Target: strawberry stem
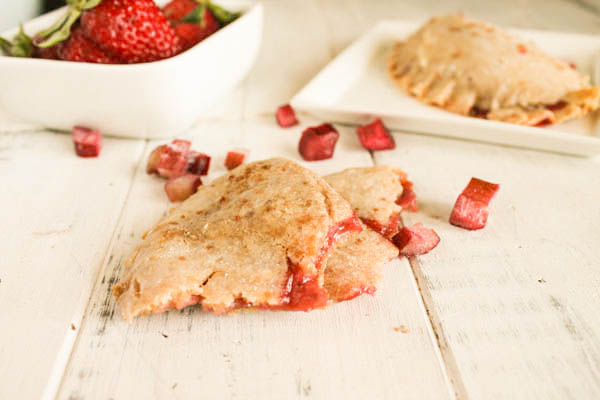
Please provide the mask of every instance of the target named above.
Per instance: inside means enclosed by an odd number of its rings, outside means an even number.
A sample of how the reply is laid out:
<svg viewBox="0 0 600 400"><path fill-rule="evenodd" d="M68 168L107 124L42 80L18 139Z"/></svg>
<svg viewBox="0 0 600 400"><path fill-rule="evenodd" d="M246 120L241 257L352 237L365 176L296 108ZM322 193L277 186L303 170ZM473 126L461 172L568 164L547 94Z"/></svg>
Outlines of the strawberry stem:
<svg viewBox="0 0 600 400"><path fill-rule="evenodd" d="M207 1L206 4L209 9L218 21L224 26L232 22L242 14L238 12L231 12L227 10L222 7L217 5L210 1Z"/></svg>
<svg viewBox="0 0 600 400"><path fill-rule="evenodd" d="M42 40L38 43L35 44L41 48L48 48L66 40L70 35L71 28L81 15L83 11L87 11L99 5L103 0L66 0L69 6L66 13L54 24L48 28L39 32L36 36Z"/></svg>
<svg viewBox="0 0 600 400"><path fill-rule="evenodd" d="M21 24L19 31L13 38L12 42L9 41L3 38L0 38L0 50L6 55L14 57L32 57L34 49L32 41L30 37L25 33L22 25Z"/></svg>
<svg viewBox="0 0 600 400"><path fill-rule="evenodd" d="M55 45L65 40L69 37L70 33L71 27L79 18L82 12L78 9L73 8L69 12L65 21L60 28L51 33L47 39L37 44L38 47L43 48L47 48Z"/></svg>
<svg viewBox="0 0 600 400"><path fill-rule="evenodd" d="M45 38L49 36L53 33L61 28L65 23L68 19L69 15L68 11L58 20L51 26L50 27L39 32L37 36L41 38Z"/></svg>
<svg viewBox="0 0 600 400"><path fill-rule="evenodd" d="M196 7L193 11L188 14L183 18L182 17L182 22L187 23L194 23L198 24L203 28L205 28L205 14L207 9L205 4L201 4Z"/></svg>

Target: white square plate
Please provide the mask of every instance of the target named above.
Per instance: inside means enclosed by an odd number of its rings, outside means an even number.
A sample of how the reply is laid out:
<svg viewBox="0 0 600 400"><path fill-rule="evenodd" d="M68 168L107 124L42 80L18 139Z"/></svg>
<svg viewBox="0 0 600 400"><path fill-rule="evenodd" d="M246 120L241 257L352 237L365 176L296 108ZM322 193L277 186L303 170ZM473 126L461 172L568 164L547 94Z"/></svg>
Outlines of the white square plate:
<svg viewBox="0 0 600 400"><path fill-rule="evenodd" d="M345 123L359 124L367 122L375 116L380 117L390 129L460 138L586 156L600 154L600 128L597 122L597 112L585 118L547 127L529 127L456 115L435 107L423 104L403 92L387 77L385 57L394 42L405 39L420 26L422 22L383 21L347 48L294 97L291 102L294 107L324 119ZM511 33L536 43L540 48L557 57L574 63L580 71L590 75L595 85L600 81L598 59L600 52L600 37L543 31L508 29Z"/></svg>

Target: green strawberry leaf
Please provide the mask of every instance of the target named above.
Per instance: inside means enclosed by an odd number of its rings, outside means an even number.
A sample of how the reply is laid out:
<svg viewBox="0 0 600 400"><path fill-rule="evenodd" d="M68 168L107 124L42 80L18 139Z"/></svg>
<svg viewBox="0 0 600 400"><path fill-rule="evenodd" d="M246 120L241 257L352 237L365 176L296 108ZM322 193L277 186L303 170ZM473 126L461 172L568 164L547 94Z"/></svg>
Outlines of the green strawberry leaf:
<svg viewBox="0 0 600 400"><path fill-rule="evenodd" d="M89 10L99 5L103 0L67 0L68 6L67 12L51 26L48 28L39 32L35 37L40 39L39 43L35 43L38 47L45 48L53 46L67 39L70 35L71 28L81 15L83 11Z"/></svg>
<svg viewBox="0 0 600 400"><path fill-rule="evenodd" d="M88 0L81 6L81 10L89 10L96 7L97 6L103 1L101 0Z"/></svg>
<svg viewBox="0 0 600 400"><path fill-rule="evenodd" d="M205 4L201 4L194 9L194 10L184 17L181 21L185 23L194 23L199 24L203 28L205 28L205 14L207 9Z"/></svg>
<svg viewBox="0 0 600 400"><path fill-rule="evenodd" d="M222 7L217 5L210 1L207 1L207 6L218 21L224 26L232 22L242 14L238 12L231 12L227 10Z"/></svg>
<svg viewBox="0 0 600 400"><path fill-rule="evenodd" d="M69 37L72 25L76 22L81 14L81 11L77 9L71 9L67 15L67 19L59 29L51 33L46 39L36 45L39 47L42 48L47 48L55 45L65 40ZM47 36L41 36L44 38Z"/></svg>
<svg viewBox="0 0 600 400"><path fill-rule="evenodd" d="M12 45L10 41L1 37L0 38L0 51L5 55L10 56L10 49Z"/></svg>
<svg viewBox="0 0 600 400"><path fill-rule="evenodd" d="M100 4L103 0L67 0L68 5L72 8L79 9L80 11L83 10L88 10L93 8Z"/></svg>
<svg viewBox="0 0 600 400"><path fill-rule="evenodd" d="M33 44L31 38L24 32L22 24L18 33L14 37L12 42L0 37L0 48L4 54L9 56L16 57L31 57L34 51Z"/></svg>

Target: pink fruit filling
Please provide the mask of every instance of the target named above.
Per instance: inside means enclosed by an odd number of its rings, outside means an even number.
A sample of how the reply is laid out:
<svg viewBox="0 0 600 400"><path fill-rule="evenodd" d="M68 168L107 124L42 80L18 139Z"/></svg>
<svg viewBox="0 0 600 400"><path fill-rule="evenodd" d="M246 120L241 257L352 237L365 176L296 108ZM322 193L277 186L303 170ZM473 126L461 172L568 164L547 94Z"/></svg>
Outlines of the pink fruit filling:
<svg viewBox="0 0 600 400"><path fill-rule="evenodd" d="M284 295L280 306L266 308L293 311L308 311L326 306L329 298L327 291L318 283L318 273L314 275L306 275L302 269L290 262L289 263L288 270L289 275L284 288ZM322 248L315 264L317 272L321 270L323 261L331 248L341 235L350 231L361 231L362 227L355 213L353 216L332 227L329 231L324 244Z"/></svg>
<svg viewBox="0 0 600 400"><path fill-rule="evenodd" d="M499 189L499 185L481 180L476 178L472 178L467 186L458 197L453 209L449 220L451 224L470 230L475 230L484 228L486 224L489 212L488 207L491 200Z"/></svg>
<svg viewBox="0 0 600 400"><path fill-rule="evenodd" d="M393 149L395 148L395 143L393 138L380 119L377 119L369 124L357 128L357 134L360 141L364 148L375 151Z"/></svg>
<svg viewBox="0 0 600 400"><path fill-rule="evenodd" d="M341 298L338 299L338 301L348 301L353 299L361 295L366 293L370 295L374 295L377 289L376 287L372 286L361 286L363 287L358 287L349 289L347 293Z"/></svg>
<svg viewBox="0 0 600 400"><path fill-rule="evenodd" d="M99 131L84 127L76 126L72 130L72 137L74 144L76 154L80 157L97 157L100 153L102 146L102 137Z"/></svg>
<svg viewBox="0 0 600 400"><path fill-rule="evenodd" d="M380 234L385 237L390 238L394 236L398 232L400 220L400 213L394 213L390 218L387 225L383 225L379 222L375 220L371 219L367 219L363 218L363 222L372 229Z"/></svg>
<svg viewBox="0 0 600 400"><path fill-rule="evenodd" d="M278 123L281 127L290 127L295 125L299 122L296 117L294 109L288 104L281 106L277 109L276 115L276 119Z"/></svg>
<svg viewBox="0 0 600 400"><path fill-rule="evenodd" d="M414 256L426 254L438 245L440 239L436 232L432 229L424 227L421 223L417 223L411 227L403 227L393 238L393 242L399 249L401 255L408 256Z"/></svg>
<svg viewBox="0 0 600 400"><path fill-rule="evenodd" d="M328 159L332 158L339 135L336 129L330 123L326 123L315 127L310 127L303 131L298 147L298 150L305 161L314 161Z"/></svg>
<svg viewBox="0 0 600 400"><path fill-rule="evenodd" d="M396 204L400 205L403 211L408 210L414 212L418 211L418 208L416 200L416 194L413 190L413 183L410 181L405 179L401 179L401 183L403 187L402 193L396 201Z"/></svg>

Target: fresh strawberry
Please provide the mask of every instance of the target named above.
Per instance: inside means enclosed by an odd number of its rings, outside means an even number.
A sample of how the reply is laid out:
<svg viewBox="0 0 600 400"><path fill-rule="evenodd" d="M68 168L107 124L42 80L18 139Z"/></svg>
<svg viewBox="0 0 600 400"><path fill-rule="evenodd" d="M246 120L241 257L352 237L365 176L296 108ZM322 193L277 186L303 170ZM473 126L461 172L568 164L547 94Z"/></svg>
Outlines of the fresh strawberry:
<svg viewBox="0 0 600 400"><path fill-rule="evenodd" d="M393 138L380 119L377 119L371 123L363 126L358 127L357 132L360 142L366 149L374 151L393 149L395 148L395 143Z"/></svg>
<svg viewBox="0 0 600 400"><path fill-rule="evenodd" d="M310 127L304 130L298 145L298 150L305 161L314 161L328 159L332 158L339 135L336 129L330 123L325 123L315 127Z"/></svg>
<svg viewBox="0 0 600 400"><path fill-rule="evenodd" d="M43 59L59 60L60 58L58 52L60 45L56 45L46 48L40 48L36 47L35 50L35 57Z"/></svg>
<svg viewBox="0 0 600 400"><path fill-rule="evenodd" d="M489 212L488 207L491 200L499 189L499 185L481 180L476 178L472 178L467 186L457 199L451 214L449 222L454 225L470 230L475 230L484 228L486 224Z"/></svg>
<svg viewBox="0 0 600 400"><path fill-rule="evenodd" d="M166 18L153 0L102 0L96 7L83 11L81 18L81 25L86 36L95 42L105 52L112 54L125 63L138 63L155 61L176 55L180 49L179 39Z"/></svg>
<svg viewBox="0 0 600 400"><path fill-rule="evenodd" d="M436 232L432 229L424 227L421 223L417 223L410 227L403 227L393 238L393 242L400 250L400 254L406 256L413 256L426 254L438 245L440 239Z"/></svg>
<svg viewBox="0 0 600 400"><path fill-rule="evenodd" d="M238 150L231 151L227 153L225 161L225 167L229 170L233 169L244 163L245 160L248 154L248 150L242 149L236 149Z"/></svg>
<svg viewBox="0 0 600 400"><path fill-rule="evenodd" d="M203 184L200 176L192 174L187 174L185 175L171 179L165 183L164 187L168 197L171 202L181 201L185 200L196 192L198 187Z"/></svg>
<svg viewBox="0 0 600 400"><path fill-rule="evenodd" d="M278 123L281 127L290 127L295 125L299 122L296 117L294 109L288 104L280 106L277 110L276 115L276 119Z"/></svg>
<svg viewBox="0 0 600 400"><path fill-rule="evenodd" d="M204 28L200 25L195 23L185 23L177 24L174 28L176 34L179 38L181 45L181 51L184 51L192 47L219 29L218 24L216 24L216 20L213 19L216 25L212 25L209 27ZM210 13L208 12L205 14L210 15Z"/></svg>
<svg viewBox="0 0 600 400"><path fill-rule="evenodd" d="M80 26L76 25L72 29L70 36L67 40L51 47L39 50L49 53L52 56L52 49L55 48L55 52L59 59L69 61L108 64L112 64L119 63L119 60L113 57L102 50L91 40L85 36Z"/></svg>
<svg viewBox="0 0 600 400"><path fill-rule="evenodd" d="M72 137L74 144L76 154L80 157L97 157L100 153L102 145L102 137L100 132L86 127L75 126L72 130Z"/></svg>
<svg viewBox="0 0 600 400"><path fill-rule="evenodd" d="M192 12L199 4L194 0L173 0L164 6L162 10L164 14L167 19L173 22L175 21L179 22L186 16Z"/></svg>

